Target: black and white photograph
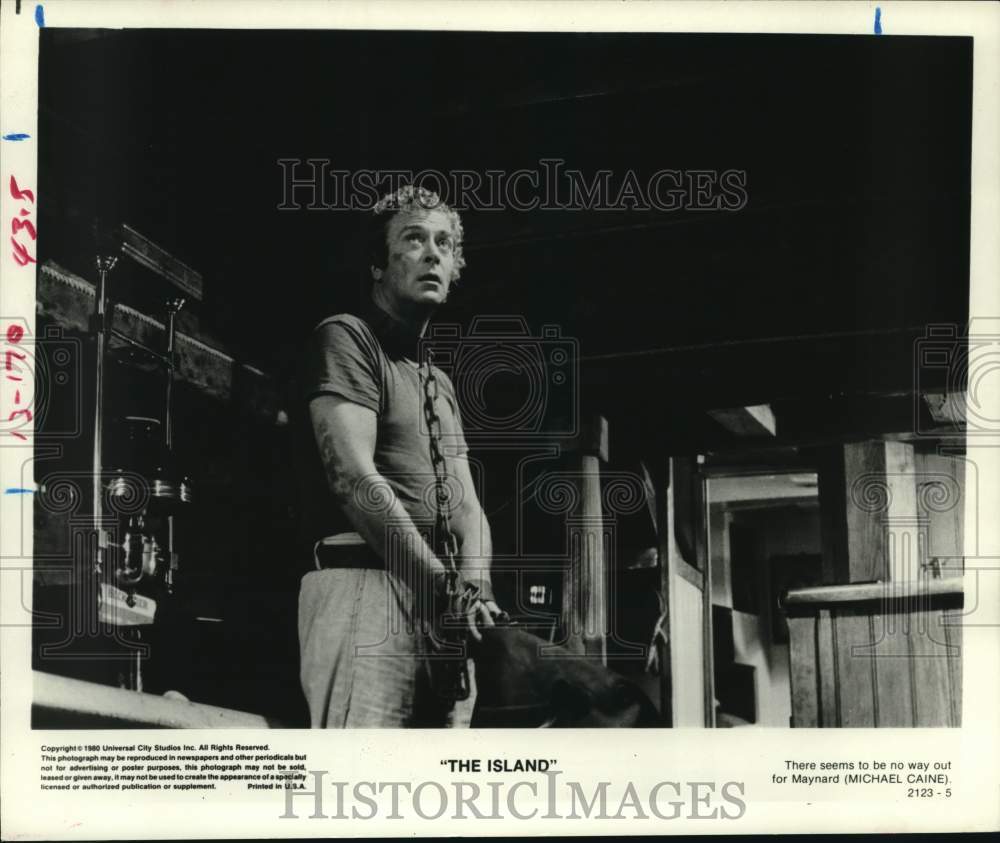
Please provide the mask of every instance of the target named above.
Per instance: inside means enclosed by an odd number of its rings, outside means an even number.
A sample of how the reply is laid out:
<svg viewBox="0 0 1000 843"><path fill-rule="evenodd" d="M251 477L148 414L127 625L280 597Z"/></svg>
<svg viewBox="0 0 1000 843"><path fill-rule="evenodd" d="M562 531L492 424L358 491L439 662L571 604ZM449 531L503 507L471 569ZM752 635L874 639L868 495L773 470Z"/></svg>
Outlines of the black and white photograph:
<svg viewBox="0 0 1000 843"><path fill-rule="evenodd" d="M961 708L960 627L946 620L962 603L962 499L979 480L964 458L964 425L953 410L967 385L972 39L730 35L390 32L287 32L49 29L40 36L38 334L50 380L36 419L34 611L57 622L37 626L33 668L45 675L34 710L38 726L132 725L147 715L114 687L177 700L154 717L198 717L185 701L256 715L275 727L615 726L957 726Z"/></svg>
<svg viewBox="0 0 1000 843"><path fill-rule="evenodd" d="M28 723L53 752L41 761L82 761L82 745L158 740L186 770L227 769L227 731L269 730L482 730L484 754L502 756L499 730L539 729L649 730L651 746L685 730L967 730L970 669L965 649L982 603L976 572L993 552L979 502L993 499L984 447L1000 434L994 400L1000 321L973 306L974 230L973 195L974 61L980 40L968 34L893 34L891 6L858 8L858 32L726 32L458 26L434 18L380 26L255 28L255 2L224 26L58 26L61 4L16 3L37 25L37 136L20 138L5 116L3 151L37 145L37 177L2 173L12 220L4 273L34 272L34 313L3 313L4 381L5 511L23 531L14 560L30 639ZM912 780L886 769L878 783L918 784L940 803L959 785L946 761ZM818 768L818 755L773 770L860 783L855 760ZM552 761L491 761L490 771L544 773ZM86 781L109 790L132 780L117 766ZM723 786L711 797L724 816L747 800Z"/></svg>

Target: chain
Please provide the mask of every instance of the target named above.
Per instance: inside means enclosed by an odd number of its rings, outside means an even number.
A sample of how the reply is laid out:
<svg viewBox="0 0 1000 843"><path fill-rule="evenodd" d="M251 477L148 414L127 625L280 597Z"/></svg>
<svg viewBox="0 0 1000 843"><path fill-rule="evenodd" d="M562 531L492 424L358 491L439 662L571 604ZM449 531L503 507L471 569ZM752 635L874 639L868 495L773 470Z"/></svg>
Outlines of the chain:
<svg viewBox="0 0 1000 843"><path fill-rule="evenodd" d="M440 418L436 410L436 402L439 395L439 382L434 373L431 350L425 348L423 384L424 399L423 412L428 431L431 462L434 473L436 514L435 525L436 551L442 556L446 571L447 620L464 623L463 598L475 599L476 593L462 594L459 588L459 573L456 562L458 551L457 539L451 527L451 498L448 487L447 465L441 449L442 430ZM448 699L461 700L467 699L470 693L468 667L464 655L454 659L443 660L437 665L442 674L436 685L439 695ZM460 645L465 643L464 627L450 630L446 622L441 629L448 641Z"/></svg>
<svg viewBox="0 0 1000 843"><path fill-rule="evenodd" d="M441 421L436 411L436 402L439 395L439 382L434 373L432 362L432 352L428 349L425 354L423 383L424 397L423 411L428 432L430 453L435 482L436 524L435 534L444 556L447 579L447 593L450 598L458 593L458 572L456 561L458 550L457 539L451 528L450 518L451 512L451 499L448 489L448 478L446 462L440 446L442 435Z"/></svg>

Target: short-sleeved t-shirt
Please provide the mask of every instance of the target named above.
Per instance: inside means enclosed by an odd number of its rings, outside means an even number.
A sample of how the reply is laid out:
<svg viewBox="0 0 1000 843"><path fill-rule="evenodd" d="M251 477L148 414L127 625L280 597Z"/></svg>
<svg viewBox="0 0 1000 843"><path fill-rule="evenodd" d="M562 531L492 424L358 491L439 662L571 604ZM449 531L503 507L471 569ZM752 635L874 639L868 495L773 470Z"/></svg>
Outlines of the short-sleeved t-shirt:
<svg viewBox="0 0 1000 843"><path fill-rule="evenodd" d="M418 527L431 527L435 518L435 490L429 438L424 413L423 373L417 360L419 338L373 305L358 314L339 314L321 322L310 337L301 383L303 417L308 421L308 403L319 395L336 395L373 410L377 416L377 434L374 457L375 466ZM331 492L310 424L302 433L307 440L301 471L306 473L303 505L304 537L310 544L324 537L354 529ZM453 383L437 366L433 370L439 386L435 408L441 424L441 451L445 458L454 502L461 491L454 483L454 460L468 452L462 429Z"/></svg>

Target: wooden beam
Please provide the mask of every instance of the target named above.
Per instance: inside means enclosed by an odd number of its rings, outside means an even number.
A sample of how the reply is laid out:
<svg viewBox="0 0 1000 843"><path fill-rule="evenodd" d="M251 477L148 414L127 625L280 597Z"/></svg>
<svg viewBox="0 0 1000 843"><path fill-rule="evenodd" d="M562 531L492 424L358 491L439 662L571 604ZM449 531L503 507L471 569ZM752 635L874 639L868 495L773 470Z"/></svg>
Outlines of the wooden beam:
<svg viewBox="0 0 1000 843"><path fill-rule="evenodd" d="M275 725L259 715L150 694L131 691L33 670L33 710L35 718L45 723L58 722L68 725L90 721L96 721L134 728L146 727L196 729L250 729L271 728Z"/></svg>
<svg viewBox="0 0 1000 843"><path fill-rule="evenodd" d="M122 245L122 253L161 277L169 281L189 297L201 302L203 295L203 280L200 274L124 223L120 230Z"/></svg>
<svg viewBox="0 0 1000 843"><path fill-rule="evenodd" d="M918 581L914 580L890 584L885 582L813 587L791 590L783 598L782 603L790 612L799 608L813 612L818 607L843 607L865 603L881 603L888 600L930 600L947 599L952 607L961 606L964 594L961 582L953 578L945 579L924 578Z"/></svg>
<svg viewBox="0 0 1000 843"><path fill-rule="evenodd" d="M758 475L734 477L715 477L710 480L709 494L712 504L725 504L752 501L779 501L783 503L815 499L817 495L818 479L815 473L811 472L773 474L765 471Z"/></svg>
<svg viewBox="0 0 1000 843"><path fill-rule="evenodd" d="M776 421L775 416L770 406L766 404L750 406L709 410L708 415L729 431L739 436L749 437L776 436Z"/></svg>
<svg viewBox="0 0 1000 843"><path fill-rule="evenodd" d="M178 331L176 337L176 377L200 391L221 401L237 403L260 421L276 422L278 418L279 398L277 387L267 374L237 360L224 349L189 332ZM92 283L65 270L52 262L47 262L40 267L38 275L37 308L39 315L50 320L61 329L89 334L91 316L94 310L95 287ZM114 307L112 324L124 333L150 347L162 349L165 343L163 322L125 305L119 304ZM112 351L117 346L111 342Z"/></svg>

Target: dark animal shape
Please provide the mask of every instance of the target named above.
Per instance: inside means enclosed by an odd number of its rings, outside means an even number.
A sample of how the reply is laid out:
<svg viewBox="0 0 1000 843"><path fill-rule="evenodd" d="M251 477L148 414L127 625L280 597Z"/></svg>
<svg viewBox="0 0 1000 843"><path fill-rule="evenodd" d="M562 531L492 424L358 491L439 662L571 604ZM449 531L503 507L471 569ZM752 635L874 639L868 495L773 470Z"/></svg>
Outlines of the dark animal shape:
<svg viewBox="0 0 1000 843"><path fill-rule="evenodd" d="M516 627L497 627L483 630L483 641L473 647L472 653L476 667L477 698L471 724L472 728L524 728L547 727L582 728L626 728L662 726L658 711L643 691L634 684L604 667L598 660L583 658Z"/></svg>

